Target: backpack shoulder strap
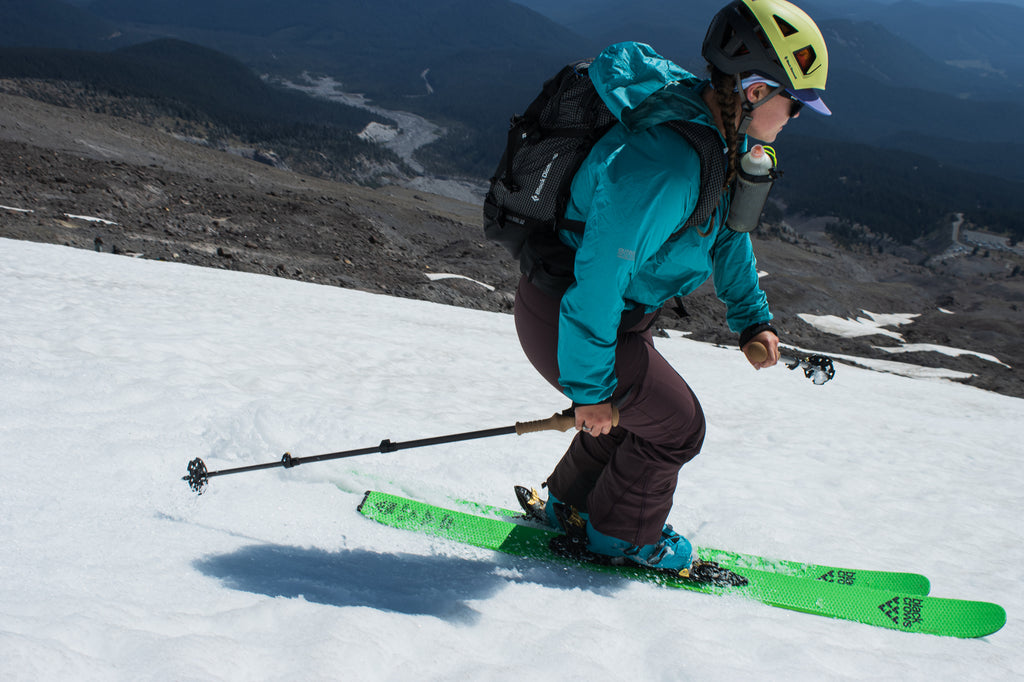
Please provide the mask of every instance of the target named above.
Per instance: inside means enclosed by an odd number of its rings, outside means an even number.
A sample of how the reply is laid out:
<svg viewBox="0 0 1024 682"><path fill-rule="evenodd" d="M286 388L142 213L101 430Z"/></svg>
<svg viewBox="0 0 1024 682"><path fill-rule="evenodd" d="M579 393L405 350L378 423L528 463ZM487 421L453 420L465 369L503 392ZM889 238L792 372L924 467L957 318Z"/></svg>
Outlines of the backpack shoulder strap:
<svg viewBox="0 0 1024 682"><path fill-rule="evenodd" d="M711 127L691 121L674 120L663 124L681 135L698 153L701 166L700 191L697 205L682 229L705 224L708 220L720 201L725 181L727 169L727 158L719 134Z"/></svg>

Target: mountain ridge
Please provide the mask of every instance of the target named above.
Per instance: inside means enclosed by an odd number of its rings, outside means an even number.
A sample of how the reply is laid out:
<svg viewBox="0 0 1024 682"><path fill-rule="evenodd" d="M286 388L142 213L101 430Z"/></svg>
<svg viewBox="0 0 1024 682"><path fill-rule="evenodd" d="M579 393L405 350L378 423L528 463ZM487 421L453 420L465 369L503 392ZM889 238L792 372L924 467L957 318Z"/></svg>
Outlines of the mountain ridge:
<svg viewBox="0 0 1024 682"><path fill-rule="evenodd" d="M297 174L183 141L149 126L111 116L51 105L18 96L0 93L0 167L5 168L0 189L0 236L294 279L499 312L509 312L519 270L500 247L483 239L478 206L391 185L373 189ZM914 363L974 374L968 384L1024 398L1024 378L1013 368L1024 362L1024 351L1016 341L1024 322L1024 256L996 253L948 255L945 264L927 269L891 252L836 249L821 231L824 220L775 222L755 233L755 250L782 337L790 345L830 353L892 359L875 345L890 343L885 337L845 338L825 334L801 320L800 314L857 318L865 311L920 314L902 334L907 343L928 343L994 355L1009 367L972 356L953 357L921 351L908 355ZM725 328L722 308L709 284L685 300L687 318L666 310L661 325L689 332L695 338L734 346L736 337ZM469 278L432 279L426 273Z"/></svg>
<svg viewBox="0 0 1024 682"><path fill-rule="evenodd" d="M176 39L161 39L105 52L0 48L0 77L39 79L66 83L115 96L152 101L143 108L165 110L174 117L193 119L201 132L188 134L212 140L235 137L247 145L264 147L294 169L337 179L367 182L407 182L421 170L409 168L384 149L356 137L370 121L390 123L380 115L273 87L255 76L239 60L211 49ZM900 152L866 146L870 130L849 126L854 144L827 139L828 119L808 114L776 146L788 177L776 187L776 195L798 210L824 211L830 203L840 218L860 223L907 243L934 229L951 214L964 211L969 222L1024 239L1024 225L1012 215L1024 213L1024 194L1016 190L1010 171L1021 171L1010 155L994 155L985 175L953 170L958 160L980 149L980 143L941 137L941 130L932 126L913 132L913 95L895 89L892 96L907 98L906 129L889 143ZM493 170L498 152L476 144L471 134L458 147L461 126L449 124L448 136L418 151L416 166L429 166L428 173L461 175L466 163L481 168L476 185ZM917 177L892 175L911 164L921 169ZM986 143L993 151L1013 151L1011 144ZM844 187L833 180L838 175L859 180ZM505 132L496 120L495 140L504 139ZM962 109L965 123L971 114L964 104L949 100ZM463 165L451 163L451 156L458 155ZM838 108L847 101L837 95ZM824 163L832 174L820 173Z"/></svg>
<svg viewBox="0 0 1024 682"><path fill-rule="evenodd" d="M82 93L129 118L138 118L137 101L89 91L89 86L59 80L35 84L16 79L3 84L9 93L48 92L46 100L72 109L36 109L19 98L4 100L24 117L8 118L4 155L11 169L0 188L5 205L26 207L34 197L50 197L32 213L0 212L4 234L230 268L504 311L518 274L499 251L481 240L475 208L396 187L368 190L333 185L327 178L378 183L380 174L347 174L350 163L384 168L398 180L409 171L348 149L331 161L314 161L326 147L277 132L228 143L256 148L248 155L298 172L284 174L266 165L233 170L229 179L212 171L224 158L176 170L191 153L175 144L171 153L163 134L192 128L170 108L171 128L131 133L154 147L125 153L114 131L127 122L96 121L79 107ZM1012 220L1024 198L1014 184L971 176L955 167L954 158L940 158L913 168L914 155L876 152L878 159L847 167L832 152L869 156L875 148L813 139L829 121L801 116L800 136L779 144L788 173L774 195L792 208L786 215L776 210L757 238L760 260L787 276L766 285L787 321L780 327L793 342L855 353L881 353L857 341L821 337L794 320L797 313L857 317L860 304L850 286L881 311L927 310L907 339L984 350L1015 366L1024 361L1013 343L1022 326L1020 265L1014 256L984 249L973 255L954 252L939 265L921 265L953 243L948 228L958 210L974 212L1004 207ZM404 52L361 77L396 87L379 102L422 112L446 126L449 136L433 146L434 167L458 174L467 162L489 174L505 136L506 119L532 98L553 62L592 43L569 31L564 42L524 60L521 48L482 50L453 43L431 57ZM700 338L732 344L712 292L706 289L687 303L691 317L678 322ZM157 54L164 45L200 54L176 40L139 45L142 39L175 34L146 25L125 25L121 37L102 44L103 59L120 54ZM977 385L1021 395L1020 380L1007 369L967 357L954 360L924 356L923 361L954 366L978 374ZM107 157L25 119L33 116L59 127L76 115L89 120L84 139L99 136L94 148L110 151ZM425 283L423 264L433 269L459 267L471 279L499 283L497 294L482 294L473 283ZM933 244L925 249L912 238L893 240L878 232L895 213L924 232ZM65 216L107 211L113 197L120 214L102 214L118 226L82 225ZM906 132L894 132L902 141L927 147L941 131ZM274 62L238 58L239 44L227 40L227 55L253 69ZM969 123L969 105L921 94L922 104L962 107ZM357 72L389 48L379 45L377 53L359 56L349 66ZM969 154L977 139L947 145L951 156ZM828 231L850 243L855 252L836 249L824 233ZM208 144L221 133L207 126L192 140ZM1005 125L979 126L978 135L998 136ZM831 120L838 125L856 115L845 107ZM423 78L428 69L434 94L426 95ZM940 306L957 311L955 320L936 311ZM337 61L333 42L321 58ZM471 90L483 73L488 89ZM844 103L841 87L828 101ZM276 158L302 147L282 165ZM970 202L957 191L980 193ZM488 2L486 8L504 8L510 3ZM265 191L253 191L253 182L267 183ZM225 35L199 34L203 38L226 40ZM828 212L843 203L844 216ZM280 73L293 73L301 58ZM917 104L910 92L904 108ZM402 78L389 80L388 68ZM89 206L75 205L88 196ZM533 23L533 14L518 14Z"/></svg>
<svg viewBox="0 0 1024 682"><path fill-rule="evenodd" d="M292 79L305 72L327 75L387 108L413 111L450 128L449 138L436 146L453 171L485 178L493 170L476 159L498 157L506 119L531 99L542 82L567 61L595 54L612 39L640 39L698 74L703 68L697 54L706 24L720 4L717 0L701 0L681 12L675 3L655 2L629 9L592 2L585 11L593 17L584 34L518 4L496 0L479 3L461 0L427 3L393 0L372 4L346 2L285 4L277 0L260 0L257 9L235 20L252 23L251 29L230 31L231 17L239 15L240 0L182 1L97 0L86 7L97 16L124 24L124 34L135 40L165 35L210 46L241 59L258 72ZM832 45L834 74L827 98L838 103L832 120L809 123L811 135L893 149L907 149L901 138L909 131L919 136L924 128L956 134L957 152L947 157L925 148L924 153L971 171L1009 176L1024 182L1024 170L1010 160L1024 149L1024 138L1012 123L1024 114L1024 70L1017 78L949 65L938 55L895 35L884 24L891 5L855 12L825 11L821 24ZM986 102L985 119L964 98ZM992 156L987 149L998 144L1009 144L1006 154ZM627 16L636 29L615 34ZM947 17L944 31L965 30ZM907 119L906 111L926 111L929 116ZM431 91L424 88L423 73L430 73Z"/></svg>

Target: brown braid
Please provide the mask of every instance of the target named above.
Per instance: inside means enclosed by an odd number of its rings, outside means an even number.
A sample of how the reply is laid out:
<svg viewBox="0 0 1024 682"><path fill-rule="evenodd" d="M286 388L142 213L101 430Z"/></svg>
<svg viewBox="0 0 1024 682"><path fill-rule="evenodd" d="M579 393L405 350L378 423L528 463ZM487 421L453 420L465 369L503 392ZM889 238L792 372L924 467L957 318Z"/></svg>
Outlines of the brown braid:
<svg viewBox="0 0 1024 682"><path fill-rule="evenodd" d="M726 189L731 184L738 172L739 153L739 137L735 117L740 107L739 93L735 91L736 84L734 75L725 74L710 63L708 67L711 77L711 82L715 92L715 97L720 111L724 135L728 150L728 170L725 182Z"/></svg>

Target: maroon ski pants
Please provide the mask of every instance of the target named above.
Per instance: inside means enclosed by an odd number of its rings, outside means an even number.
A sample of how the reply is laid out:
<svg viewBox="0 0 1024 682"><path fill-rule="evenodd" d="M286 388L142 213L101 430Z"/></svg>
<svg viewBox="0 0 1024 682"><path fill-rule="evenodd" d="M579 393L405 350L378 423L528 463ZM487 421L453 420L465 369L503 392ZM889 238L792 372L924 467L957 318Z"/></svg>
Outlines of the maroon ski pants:
<svg viewBox="0 0 1024 682"><path fill-rule="evenodd" d="M657 543L670 510L680 468L700 452L705 433L705 420L699 402L686 382L654 347L651 328L656 314L651 313L628 329L620 329L617 342L615 370L618 384L611 401L619 408L619 425L606 435L595 437L579 431L546 482L551 493L561 501L589 513L591 525L604 534L639 545ZM521 345L531 363L549 383L560 390L557 351L559 302L524 279L520 282L515 303L515 322Z"/></svg>

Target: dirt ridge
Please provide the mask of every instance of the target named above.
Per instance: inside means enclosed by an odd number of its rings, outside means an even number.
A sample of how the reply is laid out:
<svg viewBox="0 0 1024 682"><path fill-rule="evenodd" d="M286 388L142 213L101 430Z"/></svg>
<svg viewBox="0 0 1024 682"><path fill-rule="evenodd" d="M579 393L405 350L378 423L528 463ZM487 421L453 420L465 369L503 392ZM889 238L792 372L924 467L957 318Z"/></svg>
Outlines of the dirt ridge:
<svg viewBox="0 0 1024 682"><path fill-rule="evenodd" d="M0 94L0 207L0 236L295 279L484 310L510 312L519 273L501 248L483 239L477 205L393 185L374 189L308 177L178 139L156 128L129 120L48 104L16 95ZM961 254L929 268L904 255L852 253L829 245L816 221L791 221L757 233L754 242L763 279L783 340L794 347L943 368L975 374L966 384L1024 398L1024 344L1019 343L1024 324L1024 257L1010 253ZM899 345L885 336L843 338L822 332L801 319L800 314L860 318L863 313L918 313L912 324L894 329L909 343L934 344L994 355L1005 365L967 355L956 357L930 352L891 355L875 347ZM725 327L724 310L709 284L685 300L685 318L666 309L661 325L690 332L694 338L733 346L736 336ZM433 279L427 275L445 273L466 277Z"/></svg>

